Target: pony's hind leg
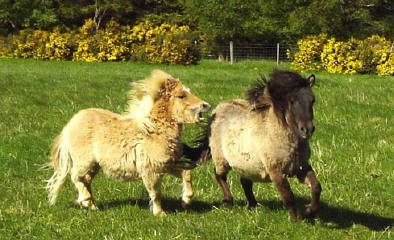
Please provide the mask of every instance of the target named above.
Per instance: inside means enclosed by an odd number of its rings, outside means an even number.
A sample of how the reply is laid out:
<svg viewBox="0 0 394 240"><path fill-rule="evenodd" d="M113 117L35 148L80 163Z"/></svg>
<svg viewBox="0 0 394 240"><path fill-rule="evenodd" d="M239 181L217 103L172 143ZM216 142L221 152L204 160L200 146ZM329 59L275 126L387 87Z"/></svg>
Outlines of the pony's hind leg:
<svg viewBox="0 0 394 240"><path fill-rule="evenodd" d="M224 206L227 207L231 206L233 203L233 198L230 191L227 181L227 175L228 171L224 171L218 172L216 168L214 170L216 180L220 187L222 191L223 195L223 199L222 201Z"/></svg>
<svg viewBox="0 0 394 240"><path fill-rule="evenodd" d="M303 183L311 189L311 193L312 197L311 204L307 205L307 209L305 211L305 216L310 217L317 213L319 209L319 202L321 191L321 186L318 180L317 179L315 174L310 165L307 166L302 168L301 170L297 175L297 177L301 183Z"/></svg>
<svg viewBox="0 0 394 240"><path fill-rule="evenodd" d="M84 177L84 182L87 188L87 189L90 194L90 207L91 209L96 210L98 209L97 206L95 206L93 197L91 187L91 183L93 179L98 172L100 168L99 165L96 165L93 169L88 172Z"/></svg>
<svg viewBox="0 0 394 240"><path fill-rule="evenodd" d="M76 187L78 192L78 196L77 203L83 208L89 208L93 210L96 210L97 208L94 203L93 200L90 187L91 181L97 171L96 172L92 171L88 171L88 173L86 174L79 174L79 172L74 166L72 170L71 171L71 179L74 184Z"/></svg>
<svg viewBox="0 0 394 240"><path fill-rule="evenodd" d="M240 181L244 191L246 197L248 201L248 208L252 208L256 207L257 203L257 202L253 193L253 183L251 180L244 178L241 177Z"/></svg>

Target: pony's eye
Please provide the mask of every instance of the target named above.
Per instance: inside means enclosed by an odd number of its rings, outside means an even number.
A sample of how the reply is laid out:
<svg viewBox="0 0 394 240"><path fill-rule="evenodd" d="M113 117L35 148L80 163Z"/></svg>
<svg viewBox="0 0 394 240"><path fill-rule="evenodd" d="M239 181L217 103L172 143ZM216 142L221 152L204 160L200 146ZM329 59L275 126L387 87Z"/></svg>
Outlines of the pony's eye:
<svg viewBox="0 0 394 240"><path fill-rule="evenodd" d="M183 99L187 96L184 95L179 95L178 98Z"/></svg>

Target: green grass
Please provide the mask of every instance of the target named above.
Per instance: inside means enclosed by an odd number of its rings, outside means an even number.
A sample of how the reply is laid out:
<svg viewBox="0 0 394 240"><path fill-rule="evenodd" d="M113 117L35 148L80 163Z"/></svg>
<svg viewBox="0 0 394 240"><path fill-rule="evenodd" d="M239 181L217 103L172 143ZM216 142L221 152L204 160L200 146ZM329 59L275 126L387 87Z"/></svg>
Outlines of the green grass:
<svg viewBox="0 0 394 240"><path fill-rule="evenodd" d="M317 83L314 90L316 96L315 119L316 132L311 140L312 153L311 162L323 187L320 213L313 221L290 222L288 214L272 184L255 184L254 189L259 205L255 210L247 210L238 175L232 172L229 176L229 183L235 199L235 206L229 210L220 206L221 192L214 179L212 162L193 170L195 196L189 209L184 210L180 207L181 181L170 176L165 177L162 184L162 204L167 213L166 217L159 218L152 215L148 205L148 196L141 181L129 182L119 182L100 173L93 182L93 192L100 211L81 210L73 205L77 193L68 179L55 206L48 206L43 182L53 173L38 169L47 161L51 142L77 110L92 107L98 107L121 113L124 108L130 82L146 77L152 69L159 68L177 77L198 96L215 106L223 100L242 97L244 91L257 78L260 72L266 73L275 67L274 62L248 61L232 64L209 61L204 61L195 66L173 66L137 64L125 62L111 63L49 62L26 60L0 59L0 239L333 239L392 239L394 234L392 227L394 216L394 132L393 128L394 88L394 78L371 75L339 75L315 72ZM292 178L291 185L297 199L298 209L310 200L310 192ZM189 126L184 131L183 140L190 143L199 131L195 126Z"/></svg>

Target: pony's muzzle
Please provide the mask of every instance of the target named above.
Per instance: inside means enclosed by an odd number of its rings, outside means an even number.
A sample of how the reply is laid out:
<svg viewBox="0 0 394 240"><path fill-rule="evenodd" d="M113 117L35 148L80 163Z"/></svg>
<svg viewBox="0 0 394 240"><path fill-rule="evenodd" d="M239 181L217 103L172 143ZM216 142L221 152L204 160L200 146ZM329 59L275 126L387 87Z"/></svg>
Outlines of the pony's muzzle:
<svg viewBox="0 0 394 240"><path fill-rule="evenodd" d="M201 121L202 119L203 121L203 116L202 114L206 112L208 112L211 107L207 102L204 102L200 104L194 109L196 115L195 116L197 122Z"/></svg>
<svg viewBox="0 0 394 240"><path fill-rule="evenodd" d="M209 110L211 107L212 106L208 103L206 102L205 101L202 105L201 111L204 112L210 111Z"/></svg>
<svg viewBox="0 0 394 240"><path fill-rule="evenodd" d="M301 135L303 138L307 138L311 137L315 129L315 126L311 123L308 124L299 126L299 130L301 134Z"/></svg>

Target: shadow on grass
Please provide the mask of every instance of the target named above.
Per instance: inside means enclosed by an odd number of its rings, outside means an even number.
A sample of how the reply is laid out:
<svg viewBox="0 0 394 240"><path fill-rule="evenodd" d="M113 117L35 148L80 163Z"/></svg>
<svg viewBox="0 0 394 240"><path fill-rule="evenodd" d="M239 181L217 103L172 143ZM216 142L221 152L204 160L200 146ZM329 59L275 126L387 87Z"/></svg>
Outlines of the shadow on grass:
<svg viewBox="0 0 394 240"><path fill-rule="evenodd" d="M182 207L180 199L166 198L161 200L161 204L164 211L168 213L184 211L199 212L199 213L211 211L213 206L205 202L193 200L190 205L186 206L187 207ZM105 202L98 203L98 208L104 211L113 208L118 208L122 206L135 205L141 208L146 209L150 208L149 203L149 199L145 199L141 198L142 199L131 199L117 200Z"/></svg>
<svg viewBox="0 0 394 240"><path fill-rule="evenodd" d="M316 219L320 219L325 227L333 228L342 229L351 227L354 224L359 224L364 226L374 231L386 231L394 225L394 219L377 215L372 213L365 213L341 207L331 206L324 202L320 202L320 210L314 219L307 219L306 221L313 224ZM265 207L274 210L282 209L285 207L281 201L267 200L263 201L259 201L260 207ZM305 209L305 205L309 203L308 199L302 198L297 198L297 210L302 213Z"/></svg>
<svg viewBox="0 0 394 240"><path fill-rule="evenodd" d="M320 202L320 210L314 219L306 219L306 221L312 224L318 219L320 219L325 227L332 228L342 229L351 227L354 224L360 224L374 231L386 231L394 225L394 219L392 218L385 217L370 213L365 213L341 207L331 206L324 202ZM200 201L192 201L190 205L185 208L181 207L181 200L171 198L161 199L163 210L169 213L174 212L186 211L202 213L211 211L214 208L218 207L219 208L224 206L219 202L208 203ZM141 198L142 199L128 199L103 202L98 204L99 209L105 211L114 208L120 208L121 206L136 205L141 208L145 209L149 209L149 200ZM282 202L277 200L263 200L258 202L260 207L267 208L271 210L280 210L285 208ZM301 214L305 209L305 205L309 203L309 200L302 198L297 198L297 209ZM246 205L246 201L235 201L234 205Z"/></svg>

